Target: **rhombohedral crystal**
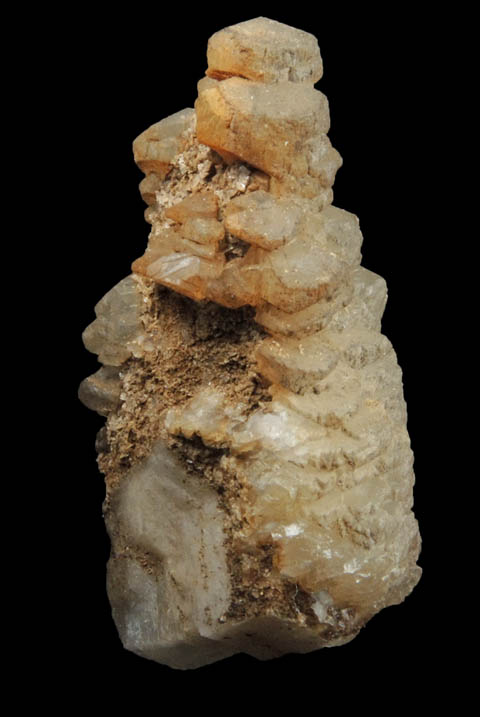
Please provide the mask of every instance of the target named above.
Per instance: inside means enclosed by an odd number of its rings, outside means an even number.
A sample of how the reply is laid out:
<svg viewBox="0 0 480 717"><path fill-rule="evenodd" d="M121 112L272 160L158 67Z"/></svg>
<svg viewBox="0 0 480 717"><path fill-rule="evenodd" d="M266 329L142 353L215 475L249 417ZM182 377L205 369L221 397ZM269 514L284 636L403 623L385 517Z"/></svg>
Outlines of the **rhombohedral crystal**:
<svg viewBox="0 0 480 717"><path fill-rule="evenodd" d="M99 465L106 478L105 520L111 540L107 587L114 618L125 648L175 668L195 668L242 651L260 659L345 644L378 610L402 602L420 579L418 526L411 509L414 478L401 374L392 345L379 329L386 300L386 281L360 265L362 236L357 216L333 205L332 183L343 160L328 140L329 112L327 97L313 87L324 72L317 41L308 33L262 17L220 30L209 39L207 76L200 80L195 109L187 108L147 128L133 143L134 160L146 176L139 185L151 230L145 254L133 262L132 273L107 293L96 306L96 319L83 333L85 348L97 354L102 367L80 385L80 400L108 418L97 439Z"/></svg>

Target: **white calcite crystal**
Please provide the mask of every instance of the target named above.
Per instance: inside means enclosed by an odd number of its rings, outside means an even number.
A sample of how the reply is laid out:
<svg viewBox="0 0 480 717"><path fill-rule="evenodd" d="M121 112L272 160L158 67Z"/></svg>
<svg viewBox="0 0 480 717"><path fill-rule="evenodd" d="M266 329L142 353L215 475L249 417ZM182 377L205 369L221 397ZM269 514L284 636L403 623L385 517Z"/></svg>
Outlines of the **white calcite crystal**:
<svg viewBox="0 0 480 717"><path fill-rule="evenodd" d="M329 114L327 98L312 86L323 75L319 46L312 35L265 18L258 18L219 31L209 40L207 76L200 83L195 109L185 109L148 128L134 143L134 159L146 175L140 186L151 230L146 253L132 264L133 273L106 294L96 307L97 319L83 332L86 347L98 355L102 368L80 385L80 400L108 418L98 438L99 464L106 477L105 519L111 540L107 590L123 645L138 654L176 668L195 668L242 651L263 660L291 652L305 652L349 642L380 609L402 602L419 580L419 530L412 511L413 457L407 430L401 371L389 340L379 331L386 300L386 281L360 265L362 237L357 216L332 205L332 183L342 160L328 140Z"/></svg>

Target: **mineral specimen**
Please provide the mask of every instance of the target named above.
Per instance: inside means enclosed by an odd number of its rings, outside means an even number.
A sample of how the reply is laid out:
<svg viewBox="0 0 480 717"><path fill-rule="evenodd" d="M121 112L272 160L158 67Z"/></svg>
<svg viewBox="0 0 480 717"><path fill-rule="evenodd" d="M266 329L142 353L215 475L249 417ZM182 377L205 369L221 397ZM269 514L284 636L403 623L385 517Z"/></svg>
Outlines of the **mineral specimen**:
<svg viewBox="0 0 480 717"><path fill-rule="evenodd" d="M208 42L208 71L200 83L195 109L185 109L149 127L133 144L135 161L147 177L139 184L151 230L146 253L132 264L132 271L96 305L97 318L84 332L85 347L97 354L103 367L80 385L80 400L108 418L97 441L100 467L106 477L105 519L112 543L107 585L114 618L126 649L176 668L194 668L243 651L260 659L347 643L381 608L401 602L419 580L420 535L411 507L414 478L401 375L392 346L380 330L387 288L383 278L360 266L362 237L357 216L332 205L332 183L342 160L328 140L329 114L327 98L312 86L322 77L322 62L316 38L307 33L262 17L218 31Z"/></svg>

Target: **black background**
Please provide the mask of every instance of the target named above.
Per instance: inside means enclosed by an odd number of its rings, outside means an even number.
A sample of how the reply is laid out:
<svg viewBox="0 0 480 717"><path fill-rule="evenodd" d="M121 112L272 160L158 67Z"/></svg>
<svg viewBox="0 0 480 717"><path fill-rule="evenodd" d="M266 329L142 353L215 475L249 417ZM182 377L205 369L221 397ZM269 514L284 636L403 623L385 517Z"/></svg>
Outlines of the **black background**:
<svg viewBox="0 0 480 717"><path fill-rule="evenodd" d="M267 699L294 699L298 708L321 707L325 699L358 700L359 709L378 702L378 689L390 692L390 705L408 697L408 684L420 684L425 697L455 656L443 654L449 618L444 613L450 577L441 573L445 548L438 501L444 466L433 460L442 439L439 427L442 404L430 360L444 321L441 311L431 314L440 278L431 248L439 237L432 227L432 212L441 212L443 199L438 193L436 155L439 132L431 117L439 117L437 17L405 5L354 6L339 4L330 8L304 4L289 10L262 3L218 6L133 5L103 13L85 8L60 19L62 29L47 60L61 108L62 140L55 148L58 186L64 190L65 257L69 259L69 321L64 338L73 371L64 381L69 416L59 448L70 458L68 475L61 475L61 539L57 541L61 578L55 598L56 633L49 638L53 652L44 660L70 683L75 694L91 694L99 687L110 699L158 697L159 709L170 696L181 709L193 695L203 708L223 689L243 706L260 689ZM350 644L305 655L293 655L262 663L243 655L193 671L181 672L144 660L123 649L113 624L105 589L105 568L109 547L102 519L103 481L95 462L94 439L104 421L76 401L79 381L99 368L95 358L83 349L80 332L94 319L93 307L106 291L130 272L130 263L143 252L149 234L137 185L143 176L132 160L132 140L154 122L185 107L193 107L197 83L206 69L207 37L224 27L262 14L310 32L318 38L324 65L324 76L316 86L330 99L331 141L345 160L334 185L334 204L358 215L364 238L362 264L385 277L390 292L382 329L394 345L403 373L416 475L415 508L423 538L421 582L403 604L381 611Z"/></svg>

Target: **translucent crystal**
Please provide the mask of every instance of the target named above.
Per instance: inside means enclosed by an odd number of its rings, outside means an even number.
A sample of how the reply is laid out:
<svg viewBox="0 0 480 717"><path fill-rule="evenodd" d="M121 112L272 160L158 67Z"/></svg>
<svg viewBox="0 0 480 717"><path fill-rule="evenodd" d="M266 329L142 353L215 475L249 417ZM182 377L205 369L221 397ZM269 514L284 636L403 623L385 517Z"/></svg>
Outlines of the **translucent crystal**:
<svg viewBox="0 0 480 717"><path fill-rule="evenodd" d="M140 317L142 309L141 297L137 291L135 279L129 275L109 291L95 306L96 320L89 325L85 330L82 337L86 348L90 351L97 354L101 363L113 366L120 366L132 353L133 344L143 333Z"/></svg>

